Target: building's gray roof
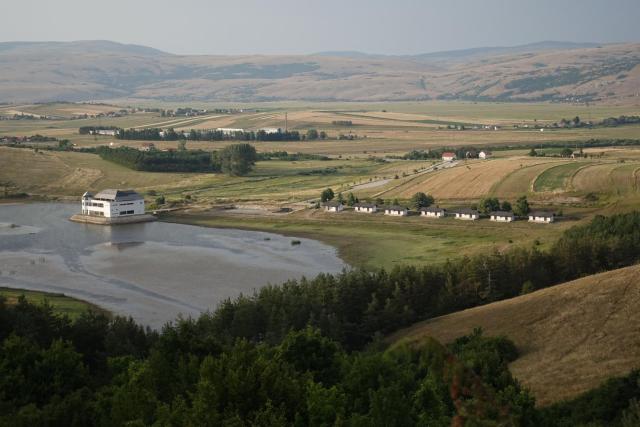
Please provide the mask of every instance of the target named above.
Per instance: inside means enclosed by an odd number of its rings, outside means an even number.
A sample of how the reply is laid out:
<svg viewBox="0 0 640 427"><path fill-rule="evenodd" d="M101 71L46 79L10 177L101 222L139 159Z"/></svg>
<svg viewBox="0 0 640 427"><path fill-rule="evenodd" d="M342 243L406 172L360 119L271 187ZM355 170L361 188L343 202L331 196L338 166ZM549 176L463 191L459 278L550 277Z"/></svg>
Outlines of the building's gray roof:
<svg viewBox="0 0 640 427"><path fill-rule="evenodd" d="M436 207L424 207L419 210L422 212L445 212L446 210L442 208Z"/></svg>
<svg viewBox="0 0 640 427"><path fill-rule="evenodd" d="M480 213L476 210L467 208L462 208L454 211L455 213L462 214L477 215Z"/></svg>
<svg viewBox="0 0 640 427"><path fill-rule="evenodd" d="M325 202L324 205L326 207L335 207L342 206L342 203L335 201L327 201L329 202Z"/></svg>
<svg viewBox="0 0 640 427"><path fill-rule="evenodd" d="M93 198L102 200L111 201L128 201L143 200L143 197L138 193L132 190L105 189L96 194Z"/></svg>
<svg viewBox="0 0 640 427"><path fill-rule="evenodd" d="M354 207L370 208L374 208L378 206L376 204L368 203L357 203L353 205L355 206Z"/></svg>
<svg viewBox="0 0 640 427"><path fill-rule="evenodd" d="M385 207L385 210L389 210L400 211L407 210L407 208L402 206L394 205L393 206L389 206Z"/></svg>
<svg viewBox="0 0 640 427"><path fill-rule="evenodd" d="M88 191L83 194L82 198L92 198L93 196L94 195L90 192Z"/></svg>
<svg viewBox="0 0 640 427"><path fill-rule="evenodd" d="M494 216L508 217L512 217L514 216L513 212L507 211L494 211L490 214Z"/></svg>
<svg viewBox="0 0 640 427"><path fill-rule="evenodd" d="M556 214L552 212L540 211L534 211L529 213L529 216L540 217L554 217L555 215Z"/></svg>

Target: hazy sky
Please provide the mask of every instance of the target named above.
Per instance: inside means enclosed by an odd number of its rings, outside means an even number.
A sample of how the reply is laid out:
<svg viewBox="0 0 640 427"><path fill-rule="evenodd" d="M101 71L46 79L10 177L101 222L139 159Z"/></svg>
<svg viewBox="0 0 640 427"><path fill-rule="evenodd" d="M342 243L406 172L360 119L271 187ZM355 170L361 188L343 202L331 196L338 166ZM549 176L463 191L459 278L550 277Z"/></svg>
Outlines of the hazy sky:
<svg viewBox="0 0 640 427"><path fill-rule="evenodd" d="M512 45L548 40L608 42L640 41L640 0L340 0L83 0L2 0L0 41L62 41L100 39L145 45L175 53L220 54L287 53L310 53L328 50L357 50L371 53L408 54L483 46Z"/></svg>

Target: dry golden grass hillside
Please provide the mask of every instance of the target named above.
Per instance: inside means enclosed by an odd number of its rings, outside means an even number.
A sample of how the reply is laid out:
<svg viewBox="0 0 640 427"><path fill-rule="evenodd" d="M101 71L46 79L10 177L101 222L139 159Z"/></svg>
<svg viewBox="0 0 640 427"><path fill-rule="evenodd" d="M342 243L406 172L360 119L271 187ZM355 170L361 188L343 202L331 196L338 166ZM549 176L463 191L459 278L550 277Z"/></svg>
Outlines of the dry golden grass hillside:
<svg viewBox="0 0 640 427"><path fill-rule="evenodd" d="M443 342L450 342L457 337L470 333L475 327L482 327L487 335L504 335L513 340L522 355L510 365L511 371L523 384L531 389L540 406L573 397L598 385L611 376L623 375L640 366L640 317L637 312L640 301L640 265L591 276L508 300L466 310L419 323L392 336L392 341L405 340L416 343L429 335Z"/></svg>
<svg viewBox="0 0 640 427"><path fill-rule="evenodd" d="M471 54L462 52L443 52L437 55L398 56L321 54L311 55L256 55L244 56L174 55L149 48L102 41L65 42L0 43L0 100L10 103L63 100L69 101L131 98L143 100L248 102L287 100L326 101L459 100L596 102L639 105L638 86L640 82L640 44L579 45L571 44L526 45L504 50L480 49Z"/></svg>

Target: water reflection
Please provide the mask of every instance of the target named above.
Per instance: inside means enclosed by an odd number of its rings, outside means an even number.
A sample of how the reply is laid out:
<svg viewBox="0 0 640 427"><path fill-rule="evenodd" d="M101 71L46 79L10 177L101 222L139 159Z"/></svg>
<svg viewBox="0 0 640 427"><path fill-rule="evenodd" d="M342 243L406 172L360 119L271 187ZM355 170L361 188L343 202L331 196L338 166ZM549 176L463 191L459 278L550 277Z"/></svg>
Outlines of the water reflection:
<svg viewBox="0 0 640 427"><path fill-rule="evenodd" d="M69 222L67 218L77 210L76 205L39 203L22 205L0 205L0 223L13 223L29 233L0 232L0 285L65 293L91 301L117 313L133 316L137 320L153 326L159 326L181 314L190 316L214 307L226 298L248 293L268 283L279 283L292 278L340 271L344 266L332 247L307 239L300 239L301 245L291 246L291 238L268 233L223 229L212 229L178 224L156 223L133 224L110 227Z"/></svg>

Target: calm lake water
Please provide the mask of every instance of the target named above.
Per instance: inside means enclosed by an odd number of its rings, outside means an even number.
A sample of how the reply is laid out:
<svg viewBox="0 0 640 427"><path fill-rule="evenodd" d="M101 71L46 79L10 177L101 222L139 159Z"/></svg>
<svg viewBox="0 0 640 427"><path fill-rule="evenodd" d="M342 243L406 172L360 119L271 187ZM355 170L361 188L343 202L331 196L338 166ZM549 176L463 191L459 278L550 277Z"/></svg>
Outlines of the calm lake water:
<svg viewBox="0 0 640 427"><path fill-rule="evenodd" d="M333 247L308 239L298 239L269 233L227 229L217 229L159 222L112 226L105 226L73 223L67 219L80 208L76 204L37 203L33 204L0 205L0 286L57 292L87 300L118 314L130 316L144 324L157 328L181 315L195 316L204 311L213 309L224 299L250 293L261 286L280 283L293 278L312 277L322 272L337 272L346 267ZM291 245L292 239L301 241L300 245Z"/></svg>

